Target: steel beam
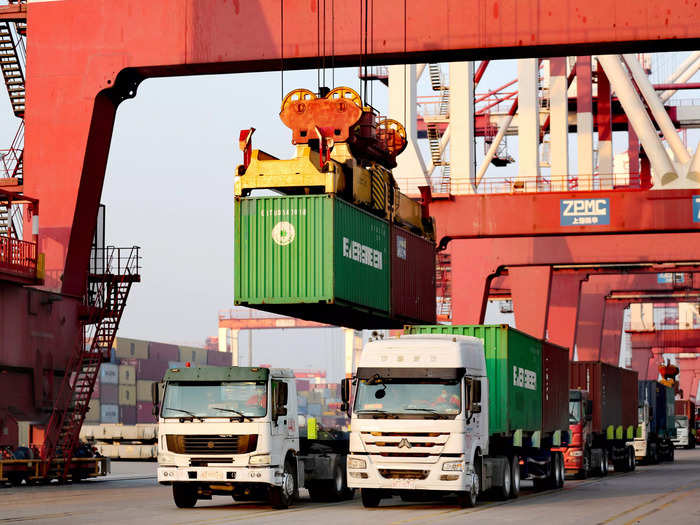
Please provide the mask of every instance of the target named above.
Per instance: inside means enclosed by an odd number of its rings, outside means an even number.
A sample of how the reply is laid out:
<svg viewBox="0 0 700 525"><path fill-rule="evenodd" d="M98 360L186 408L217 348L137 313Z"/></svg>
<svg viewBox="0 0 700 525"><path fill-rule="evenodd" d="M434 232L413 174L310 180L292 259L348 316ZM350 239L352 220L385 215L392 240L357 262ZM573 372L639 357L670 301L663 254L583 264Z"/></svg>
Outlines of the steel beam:
<svg viewBox="0 0 700 525"><path fill-rule="evenodd" d="M25 178L27 190L41 199L45 196L41 251L46 253L47 287L78 296L83 292L94 223L99 202L117 105L123 99L135 96L138 85L144 78L318 67L318 43L310 34L318 22L317 3L300 0L244 2L223 2L212 0L74 0L30 3L26 11L30 28L27 91ZM611 9L610 3L588 2L574 8L557 0L519 2L506 9L496 2L477 0L444 0L440 3L387 0L374 5L371 52L363 57L364 64L380 64L524 57L545 53L549 56L651 50L691 49L700 47L700 27L696 22L696 6L677 0L661 3L653 0L639 0L633 9ZM335 63L338 67L358 65L362 47L359 41L362 21L355 1L337 0L334 7L334 19L327 21L334 36Z"/></svg>
<svg viewBox="0 0 700 525"><path fill-rule="evenodd" d="M444 240L482 237L508 237L560 235L564 236L608 234L613 233L672 232L700 232L700 220L695 221L693 215L693 202L700 194L699 190L688 190L563 192L555 193L455 196L448 200L436 201L430 204L430 214L436 218L438 238ZM578 216L598 219L598 224L566 225ZM577 215L576 206L600 206L597 210L590 209ZM688 260L686 255L677 261ZM600 198L608 201L595 203ZM644 254L645 248L641 247L640 254ZM571 201L587 201L579 204ZM608 262L616 260L614 256Z"/></svg>

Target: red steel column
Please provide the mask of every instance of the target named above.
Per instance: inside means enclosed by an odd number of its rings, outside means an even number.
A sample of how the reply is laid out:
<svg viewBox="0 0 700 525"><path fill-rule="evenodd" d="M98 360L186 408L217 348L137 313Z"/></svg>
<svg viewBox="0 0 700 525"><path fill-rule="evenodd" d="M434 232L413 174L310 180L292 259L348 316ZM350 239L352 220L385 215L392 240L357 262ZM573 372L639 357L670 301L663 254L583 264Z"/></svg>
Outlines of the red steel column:
<svg viewBox="0 0 700 525"><path fill-rule="evenodd" d="M629 303L614 301L606 301L601 340L601 349L600 360L615 366L619 366L620 348L622 335L624 311Z"/></svg>
<svg viewBox="0 0 700 525"><path fill-rule="evenodd" d="M646 378L649 362L652 357L652 352L651 348L633 348L631 350L632 354L631 369L637 371L639 375L639 380L642 380Z"/></svg>
<svg viewBox="0 0 700 525"><path fill-rule="evenodd" d="M452 305L452 324L481 324L484 320L491 281L498 269L491 265L492 261L486 257L474 258L472 254L462 248L464 243L456 243L451 245Z"/></svg>
<svg viewBox="0 0 700 525"><path fill-rule="evenodd" d="M580 295L581 282L587 277L585 273L555 273L552 276L550 298L547 322L547 338L554 343L565 347L569 349L571 359L573 359Z"/></svg>
<svg viewBox="0 0 700 525"><path fill-rule="evenodd" d="M695 385L695 389L693 391L693 382L695 378L700 372L700 358L696 357L690 357L678 356L677 358L678 366L680 370L679 377L679 388L683 391L685 400L691 396L695 397L697 393L697 382Z"/></svg>
<svg viewBox="0 0 700 525"><path fill-rule="evenodd" d="M580 191L592 191L592 178L594 170L593 159L593 131L594 127L592 109L592 63L591 56L578 56L576 62L577 125L578 187Z"/></svg>
<svg viewBox="0 0 700 525"><path fill-rule="evenodd" d="M550 266L530 266L528 267L514 267L508 269L516 326L520 330L538 338L545 338L546 334L548 307L549 302L552 276L552 270Z"/></svg>
<svg viewBox="0 0 700 525"><path fill-rule="evenodd" d="M576 353L579 361L598 361L601 357L600 349L602 328L604 320L606 296L609 292L609 288L604 281L589 280L582 283L576 335Z"/></svg>
<svg viewBox="0 0 700 525"><path fill-rule="evenodd" d="M600 181L600 187L603 189L612 189L614 185L613 166L612 125L611 100L611 92L609 80L602 67L598 63L597 72L598 87L596 117L598 136L598 173Z"/></svg>
<svg viewBox="0 0 700 525"><path fill-rule="evenodd" d="M640 148L639 140L632 126L628 120L627 124L628 132L628 160L630 180L630 186L639 187L639 179L641 170L640 167L639 148Z"/></svg>

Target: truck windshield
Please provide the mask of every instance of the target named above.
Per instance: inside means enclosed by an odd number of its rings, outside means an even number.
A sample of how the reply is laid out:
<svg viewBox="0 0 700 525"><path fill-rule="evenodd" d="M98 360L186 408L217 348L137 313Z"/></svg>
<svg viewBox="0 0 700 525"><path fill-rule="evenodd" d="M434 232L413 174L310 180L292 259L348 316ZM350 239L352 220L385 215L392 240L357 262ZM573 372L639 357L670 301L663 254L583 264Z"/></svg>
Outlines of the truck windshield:
<svg viewBox="0 0 700 525"><path fill-rule="evenodd" d="M375 378L371 380L360 380L358 386L354 412L360 417L373 417L378 418L395 417L428 419L433 418L445 418L454 419L461 410L461 403L460 380L443 381L429 380L389 379L383 380Z"/></svg>
<svg viewBox="0 0 700 525"><path fill-rule="evenodd" d="M573 400L569 402L569 424L576 424L580 423L582 419L581 408L581 400Z"/></svg>
<svg viewBox="0 0 700 525"><path fill-rule="evenodd" d="M265 382L252 382L239 381L235 382L204 382L200 383L188 382L167 382L161 412L161 418L180 418L189 414L197 418L208 418L236 417L236 413L248 417L264 417L267 412L267 390Z"/></svg>
<svg viewBox="0 0 700 525"><path fill-rule="evenodd" d="M685 418L683 418L676 416L675 423L675 428L679 429L680 428L688 428L688 420Z"/></svg>

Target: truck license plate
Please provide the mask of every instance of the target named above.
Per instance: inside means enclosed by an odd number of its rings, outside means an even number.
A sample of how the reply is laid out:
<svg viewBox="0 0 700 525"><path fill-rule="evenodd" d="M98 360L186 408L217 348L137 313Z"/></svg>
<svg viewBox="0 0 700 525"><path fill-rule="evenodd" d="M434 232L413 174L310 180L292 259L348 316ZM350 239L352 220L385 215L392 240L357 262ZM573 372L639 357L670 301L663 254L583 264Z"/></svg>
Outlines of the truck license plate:
<svg viewBox="0 0 700 525"><path fill-rule="evenodd" d="M206 480L215 481L220 481L224 479L224 472L220 471L204 471L202 474L202 479Z"/></svg>
<svg viewBox="0 0 700 525"><path fill-rule="evenodd" d="M392 479L392 488L399 489L415 489L416 484L415 480L409 479Z"/></svg>

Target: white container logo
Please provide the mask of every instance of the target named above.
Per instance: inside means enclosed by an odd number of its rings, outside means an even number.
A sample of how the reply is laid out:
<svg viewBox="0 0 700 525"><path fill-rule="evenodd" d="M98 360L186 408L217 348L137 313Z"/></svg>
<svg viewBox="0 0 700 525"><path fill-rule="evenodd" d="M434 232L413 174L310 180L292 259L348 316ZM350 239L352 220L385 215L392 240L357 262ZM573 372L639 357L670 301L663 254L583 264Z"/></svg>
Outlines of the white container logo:
<svg viewBox="0 0 700 525"><path fill-rule="evenodd" d="M343 240L343 256L360 263L369 266L378 270L382 270L383 267L382 252L374 249L370 247L344 237Z"/></svg>
<svg viewBox="0 0 700 525"><path fill-rule="evenodd" d="M279 221L273 228L271 234L273 241L280 246L286 246L290 244L294 241L296 234L294 226L290 222L284 221Z"/></svg>
<svg viewBox="0 0 700 525"><path fill-rule="evenodd" d="M537 380L537 376L535 372L530 370L525 369L517 366L513 366L513 385L519 387L524 388L530 390L536 390Z"/></svg>
<svg viewBox="0 0 700 525"><path fill-rule="evenodd" d="M407 243L406 238L401 236L396 236L396 243L397 257L403 260L407 260Z"/></svg>

